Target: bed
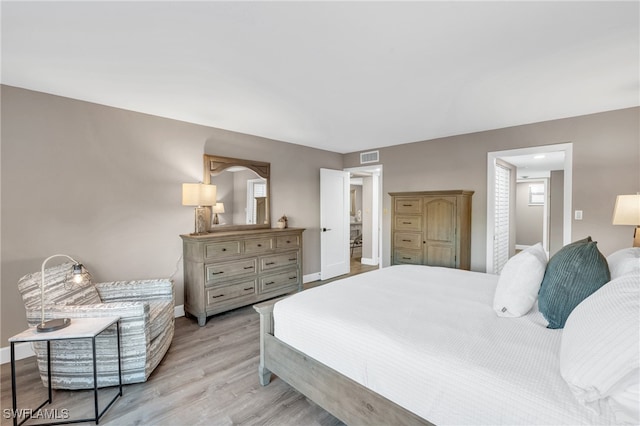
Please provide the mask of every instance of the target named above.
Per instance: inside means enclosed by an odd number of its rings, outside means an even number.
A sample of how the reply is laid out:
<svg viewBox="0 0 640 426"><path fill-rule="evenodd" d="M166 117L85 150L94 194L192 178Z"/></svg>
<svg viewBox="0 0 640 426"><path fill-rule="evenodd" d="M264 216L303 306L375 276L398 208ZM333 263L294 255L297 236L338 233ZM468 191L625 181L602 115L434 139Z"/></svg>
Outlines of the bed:
<svg viewBox="0 0 640 426"><path fill-rule="evenodd" d="M622 377L596 397L577 394L576 386L589 388L564 373L577 363L570 359L572 348L564 349L565 358L561 356L564 328L552 329L535 302L526 314L514 317L497 316L494 304L500 276L453 269L412 265L398 265L339 280L277 301L255 305L261 316L261 352L259 374L261 384L268 385L272 372L347 424L527 424L608 424L633 423L634 419L609 404L610 395L624 387L624 399L637 392L638 358L628 334L620 337L631 349L625 352L630 360ZM619 278L632 303L626 308L635 319L635 330L638 335L637 303L640 275ZM640 250L624 256L627 264L640 266ZM618 320L620 306L617 300L611 312ZM573 315L591 317L581 306ZM595 362L608 362L600 353ZM621 291L611 286L615 299ZM588 323L589 331L598 328ZM587 370L602 368L590 365ZM607 312L598 316L607 318Z"/></svg>

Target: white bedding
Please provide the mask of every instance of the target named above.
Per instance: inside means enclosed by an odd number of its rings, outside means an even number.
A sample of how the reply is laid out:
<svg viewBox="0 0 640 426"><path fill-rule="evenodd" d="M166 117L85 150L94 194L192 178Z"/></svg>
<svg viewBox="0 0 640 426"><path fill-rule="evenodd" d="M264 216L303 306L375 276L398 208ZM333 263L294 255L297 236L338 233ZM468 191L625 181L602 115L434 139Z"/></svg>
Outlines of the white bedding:
<svg viewBox="0 0 640 426"><path fill-rule="evenodd" d="M452 269L407 265L386 268L340 280L296 294L277 303L274 308L275 336L293 347L437 425L517 424L534 425L613 424L612 413L597 416L578 403L559 373L559 352L562 330L547 330L546 322L537 309L521 318L499 318L491 308L498 276Z"/></svg>

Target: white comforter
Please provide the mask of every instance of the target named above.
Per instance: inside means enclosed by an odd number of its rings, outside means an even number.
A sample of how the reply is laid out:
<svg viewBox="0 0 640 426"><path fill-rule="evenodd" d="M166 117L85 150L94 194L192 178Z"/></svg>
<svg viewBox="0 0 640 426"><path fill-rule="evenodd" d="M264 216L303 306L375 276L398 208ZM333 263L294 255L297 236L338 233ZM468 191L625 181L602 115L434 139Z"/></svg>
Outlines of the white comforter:
<svg viewBox="0 0 640 426"><path fill-rule="evenodd" d="M498 276L444 268L402 265L382 269L337 281L299 293L277 303L274 309L275 336L297 349L437 425L517 424L528 425L547 425L608 424L613 422L613 415L597 416L578 403L559 373L559 350L562 330L549 330L541 314L536 310L521 318L498 318L492 310L492 302Z"/></svg>

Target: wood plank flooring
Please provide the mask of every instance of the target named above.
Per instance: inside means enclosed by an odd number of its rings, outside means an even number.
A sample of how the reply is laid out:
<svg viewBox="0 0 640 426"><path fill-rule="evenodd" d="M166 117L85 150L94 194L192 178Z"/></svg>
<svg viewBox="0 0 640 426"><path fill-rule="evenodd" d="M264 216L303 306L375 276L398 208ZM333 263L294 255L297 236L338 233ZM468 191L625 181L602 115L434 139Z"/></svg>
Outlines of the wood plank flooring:
<svg viewBox="0 0 640 426"><path fill-rule="evenodd" d="M147 382L125 386L123 394L102 418L99 425L334 425L341 425L339 421L276 377L267 387L261 387L258 381L259 331L259 316L250 306L209 318L205 327L198 327L197 322L184 317L176 318L175 337L166 356ZM31 357L17 362L19 408L35 408L46 399L47 392L40 380L35 363L35 357ZM66 408L71 418L85 418L93 416L93 393L89 391L54 391L54 404L42 408L58 409L58 415ZM1 370L2 426L11 424L4 409L12 408L11 393L10 364L3 364ZM100 389L100 410L115 394L115 388Z"/></svg>
<svg viewBox="0 0 640 426"><path fill-rule="evenodd" d="M275 377L267 387L259 385L257 369L259 361L259 316L251 306L210 317L205 327L199 327L196 321L181 317L176 319L175 335L171 347L163 360L145 383L124 386L123 394L100 420L99 425L319 425L325 426L342 425L340 421L296 391L280 379ZM34 356L16 363L19 408L35 408L46 399L47 391L40 380ZM54 391L53 404L44 407L61 416L66 408L70 419L93 417L93 391ZM9 363L2 365L0 371L1 409L1 426L13 424L9 416L12 405L10 367ZM116 393L115 388L106 388L99 391L100 411ZM351 275L377 268L363 265L353 259ZM327 283L331 280L308 283L307 288ZM42 423L45 418L25 423Z"/></svg>

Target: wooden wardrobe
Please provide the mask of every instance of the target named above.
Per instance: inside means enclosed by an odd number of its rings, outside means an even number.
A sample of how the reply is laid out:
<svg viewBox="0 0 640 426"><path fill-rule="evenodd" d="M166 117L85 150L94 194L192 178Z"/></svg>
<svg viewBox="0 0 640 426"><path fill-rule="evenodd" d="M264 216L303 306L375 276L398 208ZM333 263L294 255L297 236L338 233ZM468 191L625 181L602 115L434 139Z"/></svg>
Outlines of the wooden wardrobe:
<svg viewBox="0 0 640 426"><path fill-rule="evenodd" d="M391 239L391 264L418 264L456 268L470 270L471 215L471 202L474 191L460 190L450 190L448 191L398 192L390 193L392 198Z"/></svg>

